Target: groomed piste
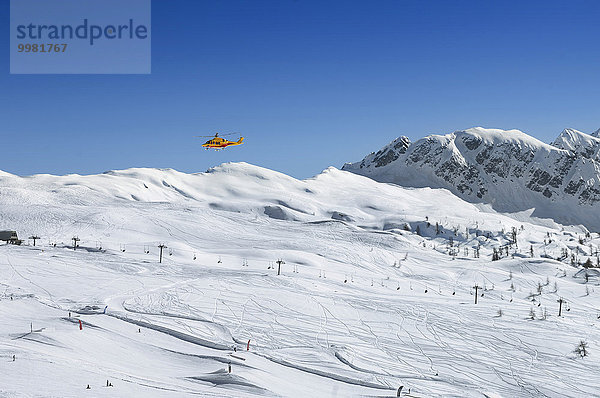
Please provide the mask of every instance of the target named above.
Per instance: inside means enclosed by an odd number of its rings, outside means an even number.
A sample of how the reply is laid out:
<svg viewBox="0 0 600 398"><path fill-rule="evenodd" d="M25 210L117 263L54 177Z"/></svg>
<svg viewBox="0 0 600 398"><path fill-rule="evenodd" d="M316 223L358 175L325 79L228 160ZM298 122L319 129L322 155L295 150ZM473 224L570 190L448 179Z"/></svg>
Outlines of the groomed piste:
<svg viewBox="0 0 600 398"><path fill-rule="evenodd" d="M228 163L194 175L167 169L132 169L88 176L17 176L0 172L0 228L17 230L24 245L0 245L0 358L0 396L7 397L167 397L202 396L225 397L281 396L292 397L394 397L401 386L404 397L587 397L598 395L600 367L599 273L582 265L596 266L600 236L580 226L563 226L551 220L531 217L531 211L501 215L485 205L469 204L443 189L403 188L332 168L304 181L245 163ZM41 236L34 247L28 236ZM159 244L164 253L159 263Z"/></svg>

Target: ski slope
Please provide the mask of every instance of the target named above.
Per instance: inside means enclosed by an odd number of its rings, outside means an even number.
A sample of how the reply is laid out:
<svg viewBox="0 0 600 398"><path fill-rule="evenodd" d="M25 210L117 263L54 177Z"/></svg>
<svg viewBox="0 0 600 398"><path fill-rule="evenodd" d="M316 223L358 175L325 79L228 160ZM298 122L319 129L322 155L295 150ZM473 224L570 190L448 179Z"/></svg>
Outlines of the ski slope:
<svg viewBox="0 0 600 398"><path fill-rule="evenodd" d="M16 229L21 238L40 235L35 248L27 239L23 246L0 246L0 355L4 364L0 376L0 397L186 397L190 396L225 397L392 397L403 386L402 397L569 397L598 396L600 363L596 358L600 349L600 278L595 269L583 270L577 263L595 259L600 237L580 226L565 226L529 216L533 210L509 215L495 212L489 206L467 203L443 189L398 187L332 168L303 182L282 174L244 163L232 163L196 175L157 169L132 169L91 176L16 176L0 173L0 229ZM492 251L509 243L513 226L518 232L516 245L498 261L491 261ZM581 340L588 342L589 356L582 358L573 352ZM561 317L557 317L559 297L565 299ZM81 246L74 251L72 237L79 237ZM166 244L160 264L158 244ZM277 276L277 259L284 261ZM565 250L569 257L557 261ZM479 303L474 304L476 284Z"/></svg>

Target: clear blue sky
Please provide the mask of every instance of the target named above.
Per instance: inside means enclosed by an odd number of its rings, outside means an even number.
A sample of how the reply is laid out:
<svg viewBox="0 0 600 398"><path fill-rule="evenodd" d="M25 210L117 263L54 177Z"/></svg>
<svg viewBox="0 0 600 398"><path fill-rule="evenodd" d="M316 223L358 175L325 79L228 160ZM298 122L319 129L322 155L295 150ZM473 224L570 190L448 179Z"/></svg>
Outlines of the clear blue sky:
<svg viewBox="0 0 600 398"><path fill-rule="evenodd" d="M9 75L8 30L0 41L4 61L0 65L0 170L22 175L37 173L94 173L130 167L169 167L192 173L228 161L245 161L305 179L332 165L339 167L346 161L356 161L402 134L414 140L430 133L446 133L473 126L518 128L548 143L566 126L590 132L600 127L600 2L596 1L285 1L232 1L154 0L152 4L152 75ZM195 135L205 135L217 131L242 131L247 144L220 152L204 151ZM9 24L9 0L0 0L3 27Z"/></svg>

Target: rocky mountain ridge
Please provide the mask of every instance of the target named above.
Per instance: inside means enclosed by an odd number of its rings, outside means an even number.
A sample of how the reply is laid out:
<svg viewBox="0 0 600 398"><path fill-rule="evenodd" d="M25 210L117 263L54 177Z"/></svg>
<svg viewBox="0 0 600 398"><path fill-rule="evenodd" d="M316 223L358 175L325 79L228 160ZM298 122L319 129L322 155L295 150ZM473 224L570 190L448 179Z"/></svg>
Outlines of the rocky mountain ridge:
<svg viewBox="0 0 600 398"><path fill-rule="evenodd" d="M564 224L581 224L595 231L600 230L600 129L591 135L572 129L565 129L552 144L546 144L518 130L488 129L478 127L443 135L431 135L412 143L406 136L399 137L378 151L368 155L360 162L344 164L343 170L350 171L379 181L414 187L446 188L461 198L474 203L490 203L497 211L514 212L532 209L535 216L553 219Z"/></svg>

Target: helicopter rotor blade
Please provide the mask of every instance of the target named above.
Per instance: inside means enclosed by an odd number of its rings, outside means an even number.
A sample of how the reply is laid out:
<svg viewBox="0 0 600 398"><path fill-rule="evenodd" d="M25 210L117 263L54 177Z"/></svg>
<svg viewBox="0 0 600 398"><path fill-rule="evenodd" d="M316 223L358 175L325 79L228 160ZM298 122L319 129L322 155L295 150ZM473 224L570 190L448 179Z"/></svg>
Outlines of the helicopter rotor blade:
<svg viewBox="0 0 600 398"><path fill-rule="evenodd" d="M218 133L218 138L219 137L234 135L241 135L241 133L237 132L234 132L230 133L222 134ZM205 138L215 138L217 135L215 134L211 135L205 136L196 136L194 137Z"/></svg>

